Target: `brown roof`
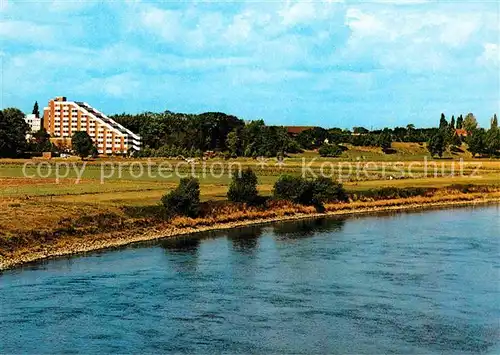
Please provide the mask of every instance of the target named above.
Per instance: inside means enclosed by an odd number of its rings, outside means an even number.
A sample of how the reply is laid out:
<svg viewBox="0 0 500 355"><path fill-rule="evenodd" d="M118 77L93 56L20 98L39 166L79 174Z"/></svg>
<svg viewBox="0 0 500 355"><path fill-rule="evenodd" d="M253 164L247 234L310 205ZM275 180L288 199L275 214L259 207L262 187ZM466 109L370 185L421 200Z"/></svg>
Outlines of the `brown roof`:
<svg viewBox="0 0 500 355"><path fill-rule="evenodd" d="M286 128L288 133L291 134L299 134L304 131L314 128L313 126L287 126Z"/></svg>
<svg viewBox="0 0 500 355"><path fill-rule="evenodd" d="M455 130L456 134L456 135L461 136L467 136L468 134L466 130L464 129L457 129Z"/></svg>

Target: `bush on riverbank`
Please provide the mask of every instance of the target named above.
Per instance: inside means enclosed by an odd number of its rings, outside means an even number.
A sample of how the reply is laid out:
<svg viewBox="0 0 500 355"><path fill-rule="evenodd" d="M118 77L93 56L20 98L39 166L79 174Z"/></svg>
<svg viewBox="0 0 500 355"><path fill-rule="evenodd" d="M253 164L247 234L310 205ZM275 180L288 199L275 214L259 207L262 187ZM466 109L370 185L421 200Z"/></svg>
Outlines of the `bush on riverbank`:
<svg viewBox="0 0 500 355"><path fill-rule="evenodd" d="M324 177L320 177L310 180L300 177L288 175L283 175L279 177L274 186L273 194L275 199L282 200L286 200L295 203L308 206L314 206L319 211L324 211L324 206L322 205L326 202L332 202L347 201L347 195L341 183L339 183Z"/></svg>
<svg viewBox="0 0 500 355"><path fill-rule="evenodd" d="M177 215L185 216L193 218L197 217L200 213L200 191L199 180L192 178L183 178L176 189L163 196L161 200L167 214L172 216Z"/></svg>
<svg viewBox="0 0 500 355"><path fill-rule="evenodd" d="M232 202L246 203L252 205L254 205L258 203L260 199L258 194L257 187L258 180L256 175L253 171L249 168L241 173L241 176L237 174L233 175L232 179L227 195L229 201Z"/></svg>

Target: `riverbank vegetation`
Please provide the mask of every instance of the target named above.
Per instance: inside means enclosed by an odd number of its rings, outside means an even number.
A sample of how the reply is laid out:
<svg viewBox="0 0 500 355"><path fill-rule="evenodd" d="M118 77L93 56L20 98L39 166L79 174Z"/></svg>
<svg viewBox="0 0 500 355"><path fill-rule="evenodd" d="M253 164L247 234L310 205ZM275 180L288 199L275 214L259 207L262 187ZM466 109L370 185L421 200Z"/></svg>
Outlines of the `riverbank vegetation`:
<svg viewBox="0 0 500 355"><path fill-rule="evenodd" d="M0 268L4 268L15 264L51 256L69 254L122 245L137 241L153 239L211 229L229 228L248 224L318 216L316 208L283 200L268 199L264 204L258 206L224 201L208 201L200 203L199 215L195 218L187 216L165 216L162 205L140 206L107 206L73 205L62 202L53 202L49 203L38 200L3 199L0 203L1 211L10 211L0 215ZM324 204L324 214L347 214L399 210L473 203L500 202L500 187L476 186L469 185L435 189L411 189L370 190L356 193L348 193L348 202Z"/></svg>

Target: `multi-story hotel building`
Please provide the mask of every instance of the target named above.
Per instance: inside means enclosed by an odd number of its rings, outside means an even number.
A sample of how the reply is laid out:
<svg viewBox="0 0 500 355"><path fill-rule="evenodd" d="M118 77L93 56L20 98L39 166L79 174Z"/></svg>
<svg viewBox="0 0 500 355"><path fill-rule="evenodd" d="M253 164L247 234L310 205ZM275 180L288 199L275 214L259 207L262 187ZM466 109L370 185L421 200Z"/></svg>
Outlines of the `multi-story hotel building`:
<svg viewBox="0 0 500 355"><path fill-rule="evenodd" d="M95 143L99 154L129 154L135 151L139 151L141 147L141 140L140 136L132 132L89 105L85 102L67 101L66 97L57 97L49 101L48 106L44 108L44 127L51 137L51 140L55 145L71 147L71 137L77 131L86 131Z"/></svg>
<svg viewBox="0 0 500 355"><path fill-rule="evenodd" d="M30 128L30 132L33 133L38 132L41 128L41 119L35 116L37 115L34 114L29 114L25 116L25 122L28 124Z"/></svg>

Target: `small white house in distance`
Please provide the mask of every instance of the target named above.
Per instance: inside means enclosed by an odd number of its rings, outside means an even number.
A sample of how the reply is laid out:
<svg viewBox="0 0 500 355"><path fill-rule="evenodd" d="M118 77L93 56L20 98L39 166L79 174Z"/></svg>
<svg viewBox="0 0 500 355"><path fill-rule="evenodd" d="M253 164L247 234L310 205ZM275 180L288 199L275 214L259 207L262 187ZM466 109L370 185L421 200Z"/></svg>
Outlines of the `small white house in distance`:
<svg viewBox="0 0 500 355"><path fill-rule="evenodd" d="M25 116L25 120L26 122L30 127L32 133L38 132L41 128L41 118L36 117L36 115L34 114L29 114Z"/></svg>

